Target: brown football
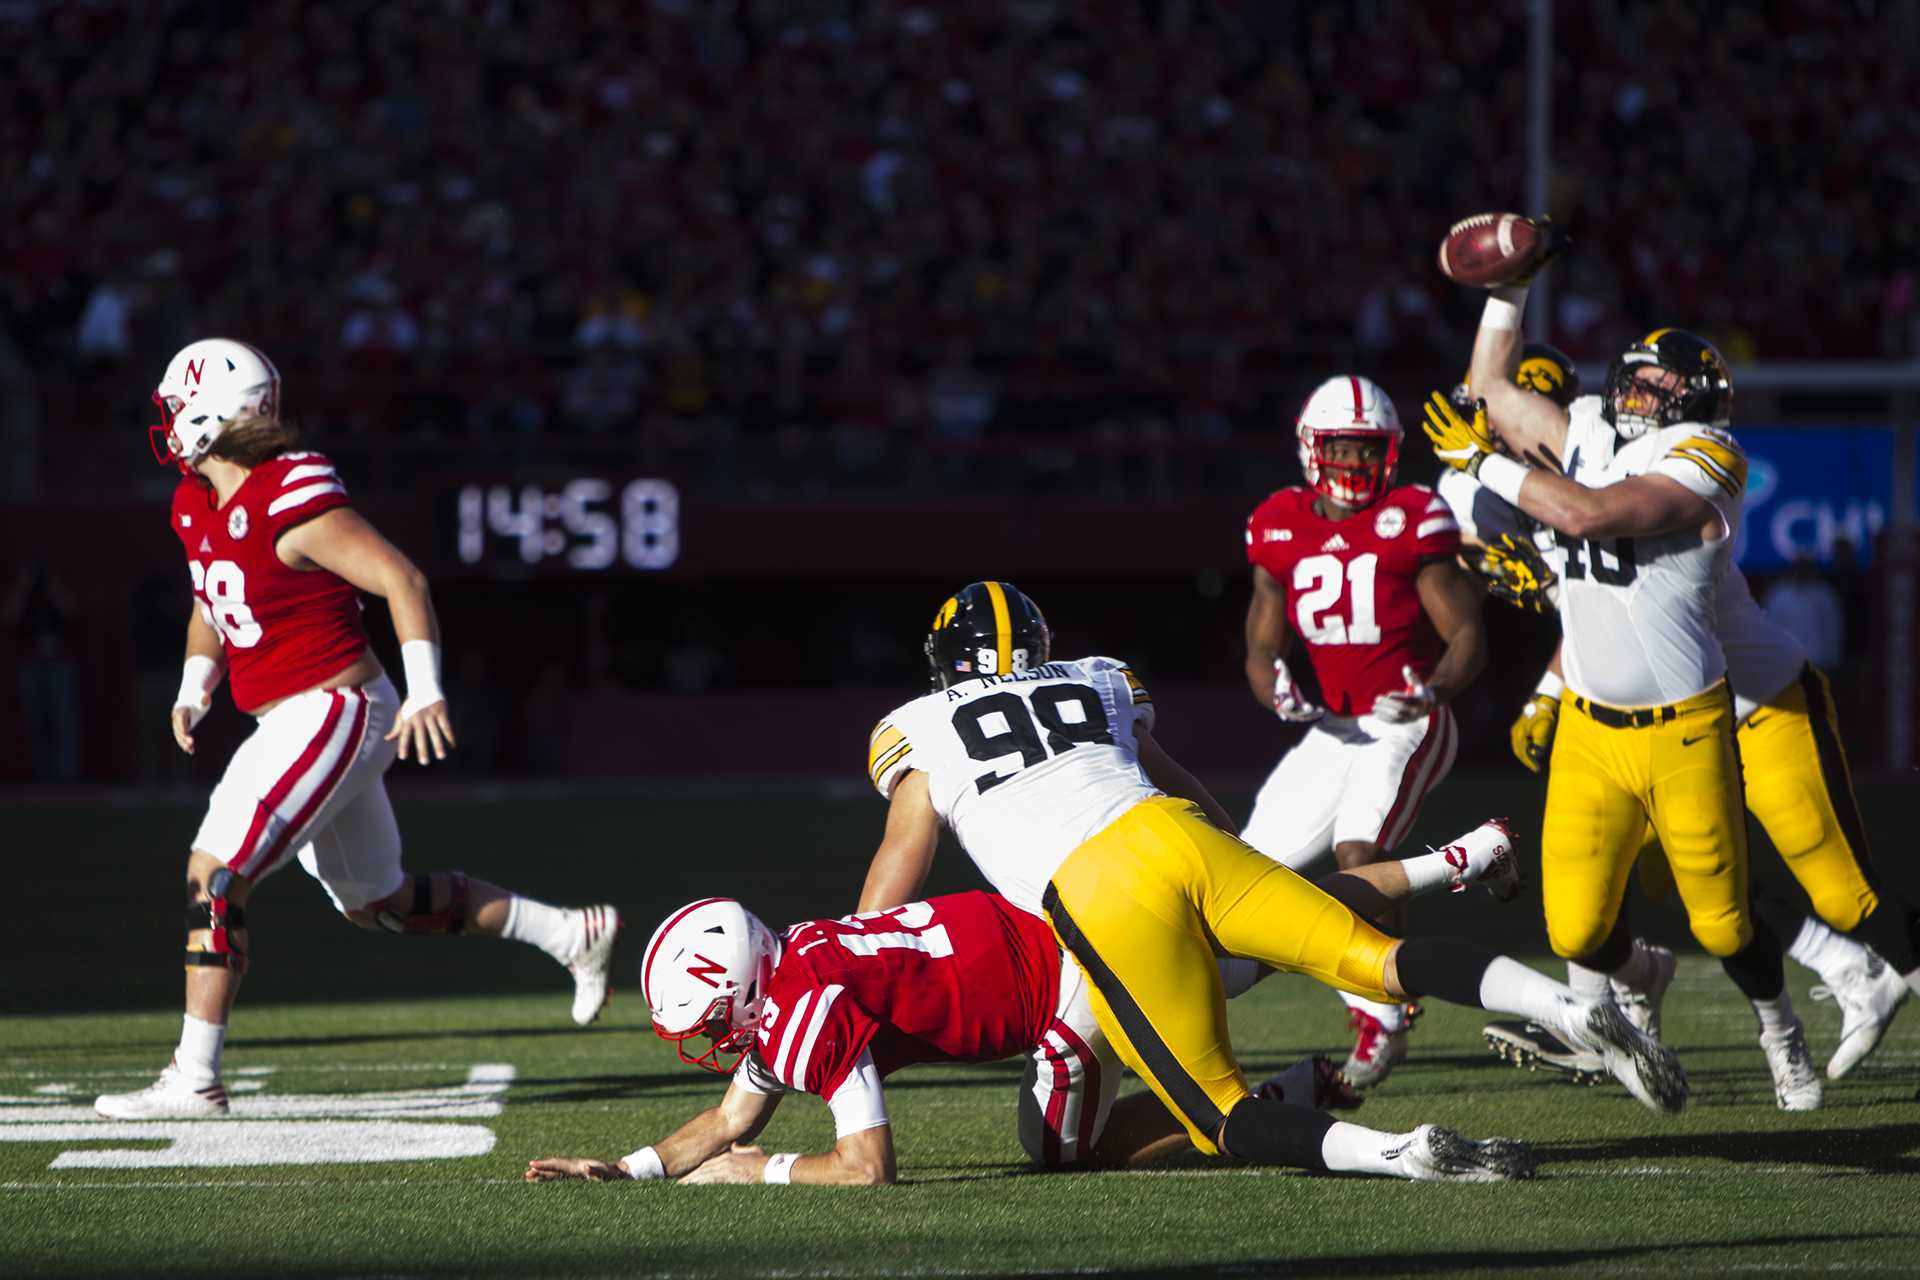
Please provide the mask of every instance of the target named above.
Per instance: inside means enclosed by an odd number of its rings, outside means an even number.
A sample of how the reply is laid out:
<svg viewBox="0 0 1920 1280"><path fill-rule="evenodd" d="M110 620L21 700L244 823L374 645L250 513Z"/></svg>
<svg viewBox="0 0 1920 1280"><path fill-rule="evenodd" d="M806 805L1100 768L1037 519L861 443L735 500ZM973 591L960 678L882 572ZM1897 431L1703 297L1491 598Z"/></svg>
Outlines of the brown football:
<svg viewBox="0 0 1920 1280"><path fill-rule="evenodd" d="M1491 212L1474 215L1455 223L1444 236L1438 251L1438 264L1442 273L1454 281L1471 286L1492 287L1507 284L1533 269L1547 242L1536 222L1524 216L1512 213Z"/></svg>

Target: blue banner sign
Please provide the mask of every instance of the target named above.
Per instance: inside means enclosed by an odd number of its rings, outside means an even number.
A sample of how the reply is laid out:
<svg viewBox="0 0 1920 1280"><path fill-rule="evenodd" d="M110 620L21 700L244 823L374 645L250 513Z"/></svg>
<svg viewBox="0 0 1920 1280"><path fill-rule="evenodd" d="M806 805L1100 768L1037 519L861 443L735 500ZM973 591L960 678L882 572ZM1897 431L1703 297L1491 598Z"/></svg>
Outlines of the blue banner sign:
<svg viewBox="0 0 1920 1280"><path fill-rule="evenodd" d="M1799 554L1811 555L1818 564L1831 563L1835 542L1851 541L1860 565L1870 561L1874 540L1889 518L1894 450L1894 430L1874 427L1752 428L1736 426L1735 433L1749 457L1749 470L1743 524L1736 547L1737 562L1745 569L1766 572L1786 566Z"/></svg>

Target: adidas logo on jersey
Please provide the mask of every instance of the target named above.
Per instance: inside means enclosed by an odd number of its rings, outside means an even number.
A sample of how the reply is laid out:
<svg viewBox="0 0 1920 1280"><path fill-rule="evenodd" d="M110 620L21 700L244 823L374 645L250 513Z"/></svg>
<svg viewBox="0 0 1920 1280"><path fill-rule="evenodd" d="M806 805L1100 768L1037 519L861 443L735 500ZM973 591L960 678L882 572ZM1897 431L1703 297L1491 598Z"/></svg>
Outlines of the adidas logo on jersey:
<svg viewBox="0 0 1920 1280"><path fill-rule="evenodd" d="M1324 542L1321 549L1325 551L1344 550L1349 549L1349 545L1342 535L1336 533Z"/></svg>
<svg viewBox="0 0 1920 1280"><path fill-rule="evenodd" d="M209 539L203 536L199 548L200 554L210 554L212 550Z"/></svg>

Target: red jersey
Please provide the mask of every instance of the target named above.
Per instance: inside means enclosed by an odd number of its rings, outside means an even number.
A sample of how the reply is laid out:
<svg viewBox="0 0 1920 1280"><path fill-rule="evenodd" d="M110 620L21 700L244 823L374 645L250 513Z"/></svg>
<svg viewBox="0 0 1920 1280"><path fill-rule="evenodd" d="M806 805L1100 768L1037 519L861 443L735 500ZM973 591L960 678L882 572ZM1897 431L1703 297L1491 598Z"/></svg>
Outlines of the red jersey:
<svg viewBox="0 0 1920 1280"><path fill-rule="evenodd" d="M368 647L356 589L326 570L300 571L286 566L275 551L280 535L302 522L350 502L331 462L319 453L296 452L279 455L253 468L225 505L215 508L213 491L196 477L184 477L173 495L170 521L187 554L193 591L203 616L222 638L233 700L244 711L313 687L350 665Z"/></svg>
<svg viewBox="0 0 1920 1280"><path fill-rule="evenodd" d="M755 1065L784 1085L830 1100L868 1049L881 1077L909 1064L931 1061L994 1061L1032 1050L1052 1023L1058 999L1060 955L1048 923L995 895L976 890L904 905L889 911L801 923L789 929L765 999L754 1049Z"/></svg>
<svg viewBox="0 0 1920 1280"><path fill-rule="evenodd" d="M1382 501L1343 520L1331 520L1314 512L1317 492L1300 486L1276 492L1254 510L1246 527L1248 561L1268 571L1288 594L1288 622L1304 641L1328 710L1341 715L1366 714L1379 696L1405 687L1402 668L1410 665L1421 679L1430 674L1443 648L1419 601L1414 581L1420 568L1431 559L1454 557L1460 546L1459 526L1443 500L1423 485L1393 487Z"/></svg>

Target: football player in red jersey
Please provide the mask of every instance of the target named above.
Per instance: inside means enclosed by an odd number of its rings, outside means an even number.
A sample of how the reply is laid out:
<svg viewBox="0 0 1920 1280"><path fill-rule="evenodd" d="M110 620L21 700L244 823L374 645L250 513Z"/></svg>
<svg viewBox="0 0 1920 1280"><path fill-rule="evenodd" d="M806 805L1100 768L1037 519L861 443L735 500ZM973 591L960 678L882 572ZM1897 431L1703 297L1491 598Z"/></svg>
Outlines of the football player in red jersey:
<svg viewBox="0 0 1920 1280"><path fill-rule="evenodd" d="M575 1022L590 1023L603 1007L619 915L609 905L563 910L453 871L408 876L382 777L395 758L443 759L456 743L439 679L439 634L425 579L417 567L353 510L335 467L321 454L298 449L298 433L279 416L280 375L265 354L244 343L218 338L197 341L176 353L154 394L163 422L151 430L157 459L182 471L169 519L187 557L192 583L183 682L170 719L178 746L193 753L195 730L224 671L236 704L258 720L213 792L187 864L186 1016L173 1060L152 1087L96 1099L98 1113L118 1119L199 1118L229 1113L219 1069L227 1019L247 963L245 905L256 883L295 860L322 884L338 910L359 927L422 934L470 932L535 944L573 972ZM360 618L360 591L387 599L398 636L410 693L402 703L369 645Z"/></svg>
<svg viewBox="0 0 1920 1280"><path fill-rule="evenodd" d="M1297 421L1298 448L1308 486L1280 489L1253 511L1245 532L1255 585L1246 620L1246 677L1257 700L1285 720L1309 724L1305 737L1284 756L1260 790L1241 837L1267 855L1297 870L1330 852L1342 869L1373 863L1406 840L1424 797L1446 776L1456 755L1457 731L1448 703L1477 676L1487 660L1478 589L1456 562L1459 529L1448 506L1428 487L1394 484L1403 428L1384 390L1364 377L1345 375L1326 380L1306 399ZM1343 992L1357 1040L1343 1071L1359 1086L1376 1085L1406 1052L1407 1009ZM1321 698L1317 703L1292 676L1287 657L1295 634L1304 643ZM1241 989L1260 972L1244 965L1228 990Z"/></svg>
<svg viewBox="0 0 1920 1280"><path fill-rule="evenodd" d="M802 922L778 937L735 900L709 897L682 907L656 930L643 959L642 981L657 1034L678 1044L682 1060L731 1077L724 1097L661 1140L615 1161L577 1157L533 1158L523 1176L529 1182L574 1178L602 1180L679 1178L688 1183L884 1184L896 1180L896 1157L881 1080L900 1068L919 1062L984 1062L1025 1054L1047 1039L1075 1035L1067 1017L1079 981L1073 959L1062 956L1048 922L994 894L974 890L838 919ZM1346 1124L1365 1154L1332 1162L1341 1170L1429 1180L1480 1180L1530 1173L1533 1159L1524 1144L1502 1138L1478 1144L1443 1129L1397 1136ZM769 1154L748 1144L764 1129L788 1089L825 1099L835 1119L836 1143L826 1152ZM1304 1095L1314 1085L1312 1059L1298 1078ZM1046 1117L1053 1126L1073 1124L1064 1112ZM1154 1134L1179 1130L1167 1121Z"/></svg>

